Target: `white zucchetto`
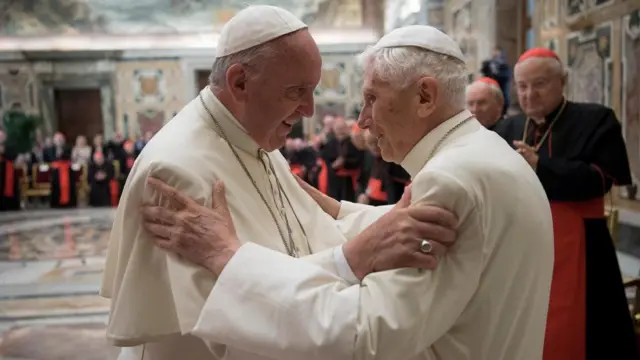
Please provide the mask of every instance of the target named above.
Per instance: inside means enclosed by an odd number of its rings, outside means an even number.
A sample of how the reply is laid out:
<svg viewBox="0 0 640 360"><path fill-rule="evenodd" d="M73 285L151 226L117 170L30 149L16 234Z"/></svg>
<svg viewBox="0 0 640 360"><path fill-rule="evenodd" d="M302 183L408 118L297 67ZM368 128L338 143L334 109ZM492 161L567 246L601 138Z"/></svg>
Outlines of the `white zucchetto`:
<svg viewBox="0 0 640 360"><path fill-rule="evenodd" d="M290 12L279 7L264 5L248 6L239 12L228 21L222 28L216 50L216 57L222 57L227 56L265 43L285 35L308 27L303 22Z"/></svg>
<svg viewBox="0 0 640 360"><path fill-rule="evenodd" d="M421 25L412 25L395 29L381 38L373 47L376 49L382 48L405 47L412 46L422 48L434 52L447 55L458 59L464 62L466 60L457 42L447 35L436 28L431 26Z"/></svg>

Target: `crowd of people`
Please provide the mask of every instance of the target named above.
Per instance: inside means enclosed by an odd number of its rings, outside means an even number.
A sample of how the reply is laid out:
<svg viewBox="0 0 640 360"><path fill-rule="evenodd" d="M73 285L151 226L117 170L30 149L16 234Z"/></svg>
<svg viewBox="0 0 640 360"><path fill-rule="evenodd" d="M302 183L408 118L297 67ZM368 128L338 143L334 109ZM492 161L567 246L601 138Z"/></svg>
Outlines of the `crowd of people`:
<svg viewBox="0 0 640 360"><path fill-rule="evenodd" d="M409 174L398 164L387 162L382 159L376 138L368 132L360 129L355 120L327 115L323 120L323 128L311 141L300 139L287 139L286 144L281 150L290 165L292 172L305 181L335 199L374 205L394 204L399 201L410 180Z"/></svg>
<svg viewBox="0 0 640 360"><path fill-rule="evenodd" d="M5 148L6 134L0 130L0 187L3 191L0 197L0 211L15 211L30 206L48 206L52 208L74 208L84 203L93 207L117 206L124 184L136 158L154 134L148 133L132 141L117 133L106 142L102 134L95 134L90 145L86 137L81 135L76 138L74 144L70 145L63 133L57 132L51 137L43 137L37 132L32 152L26 153L19 153L10 148Z"/></svg>

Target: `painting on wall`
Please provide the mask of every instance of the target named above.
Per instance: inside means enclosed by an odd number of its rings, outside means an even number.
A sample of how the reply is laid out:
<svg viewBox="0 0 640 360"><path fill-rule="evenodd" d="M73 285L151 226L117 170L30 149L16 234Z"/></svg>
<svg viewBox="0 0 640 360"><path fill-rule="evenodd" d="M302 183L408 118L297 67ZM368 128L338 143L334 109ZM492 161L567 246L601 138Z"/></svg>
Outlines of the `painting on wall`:
<svg viewBox="0 0 640 360"><path fill-rule="evenodd" d="M312 26L316 24L332 27L362 27L362 7L360 1L352 0L345 1L337 0L273 0L269 1L259 0L139 0L130 2L119 0L21 0L8 2L8 5L2 5L3 20L0 24L0 33L6 36L37 36L91 34L166 34L215 32L238 11L250 5L257 4L275 5L287 9Z"/></svg>
<svg viewBox="0 0 640 360"><path fill-rule="evenodd" d="M116 63L116 84L114 96L114 103L116 111L116 127L121 130L125 129L132 134L144 134L138 130L145 127L158 128L172 116L174 112L180 109L185 105L184 90L183 84L184 80L179 61L160 60L158 61L124 61ZM123 124L125 117L130 124ZM140 121L146 122L143 125Z"/></svg>
<svg viewBox="0 0 640 360"><path fill-rule="evenodd" d="M324 59L323 64L321 79L314 92L315 97L330 98L344 98L347 94L347 88L349 80L349 76L346 70L346 61L332 61Z"/></svg>
<svg viewBox="0 0 640 360"><path fill-rule="evenodd" d="M569 17L575 16L586 10L587 6L586 0L567 0L565 1L566 5L566 15Z"/></svg>
<svg viewBox="0 0 640 360"><path fill-rule="evenodd" d="M24 66L18 65L7 64L0 66L0 87L2 90L0 93L0 112L12 109L19 109L30 113L34 113L38 111L37 102L37 97L34 78L30 72Z"/></svg>
<svg viewBox="0 0 640 360"><path fill-rule="evenodd" d="M632 13L624 17L622 23L622 57L623 68L621 81L623 86L622 97L622 122L630 165L635 184L640 181L640 10L637 10Z"/></svg>
<svg viewBox="0 0 640 360"><path fill-rule="evenodd" d="M611 96L611 78L612 74L611 57L611 22L598 26L593 31L573 33L567 36L567 64L569 71L568 98L573 101L598 103L610 106Z"/></svg>
<svg viewBox="0 0 640 360"><path fill-rule="evenodd" d="M467 0L467 2L459 8L453 12L453 28L450 35L457 41L469 64L470 63L475 63L477 56L476 41L476 37L473 33L472 24L471 8L472 4L471 1Z"/></svg>
<svg viewBox="0 0 640 360"><path fill-rule="evenodd" d="M609 5L613 3L613 0L591 0L592 2L592 6L596 7L597 6L602 6Z"/></svg>
<svg viewBox="0 0 640 360"><path fill-rule="evenodd" d="M139 103L160 103L164 101L165 95L165 81L163 71L162 69L136 69L133 73L134 87L135 101Z"/></svg>

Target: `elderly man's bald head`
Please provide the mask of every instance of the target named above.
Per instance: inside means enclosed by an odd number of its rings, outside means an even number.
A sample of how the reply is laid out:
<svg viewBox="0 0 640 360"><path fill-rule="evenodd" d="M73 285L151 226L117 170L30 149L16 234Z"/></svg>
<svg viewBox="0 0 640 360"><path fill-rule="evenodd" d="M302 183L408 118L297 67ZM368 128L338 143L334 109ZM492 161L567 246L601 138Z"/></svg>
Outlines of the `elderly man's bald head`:
<svg viewBox="0 0 640 360"><path fill-rule="evenodd" d="M491 127L499 120L502 115L504 104L504 98L501 90L497 85L481 81L477 81L467 86L466 95L467 108L478 120L482 124L486 127Z"/></svg>

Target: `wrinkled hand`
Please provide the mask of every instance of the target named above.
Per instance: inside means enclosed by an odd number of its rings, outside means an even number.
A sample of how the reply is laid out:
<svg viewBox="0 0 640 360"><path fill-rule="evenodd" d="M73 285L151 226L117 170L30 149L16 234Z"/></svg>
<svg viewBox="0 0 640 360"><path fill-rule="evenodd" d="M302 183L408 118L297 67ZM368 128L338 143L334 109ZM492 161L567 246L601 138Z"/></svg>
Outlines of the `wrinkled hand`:
<svg viewBox="0 0 640 360"><path fill-rule="evenodd" d="M174 188L157 179L149 178L147 183L161 195L168 198L170 203L168 207L152 205L144 205L141 209L145 229L152 235L156 245L166 250L177 254L192 262L203 266L218 276L240 246L236 231L226 201L224 183L220 180L214 183L211 208L201 205Z"/></svg>
<svg viewBox="0 0 640 360"><path fill-rule="evenodd" d="M322 209L326 213L335 219L337 218L340 210L340 202L327 195L323 193L300 178L298 176L294 175L299 184L313 199Z"/></svg>
<svg viewBox="0 0 640 360"><path fill-rule="evenodd" d="M411 193L410 188L405 190L403 197L392 210L383 216L350 241L344 245L343 250L346 258L354 274L361 280L370 273L401 268L409 268L432 269L436 268L439 259L455 241L458 218L451 212L435 206L419 205L410 206ZM429 240L433 248L429 254L420 251L420 244L423 239Z"/></svg>
<svg viewBox="0 0 640 360"><path fill-rule="evenodd" d="M521 154L533 169L536 170L539 159L539 156L534 148L521 141L514 141L513 143L516 148L516 151Z"/></svg>

